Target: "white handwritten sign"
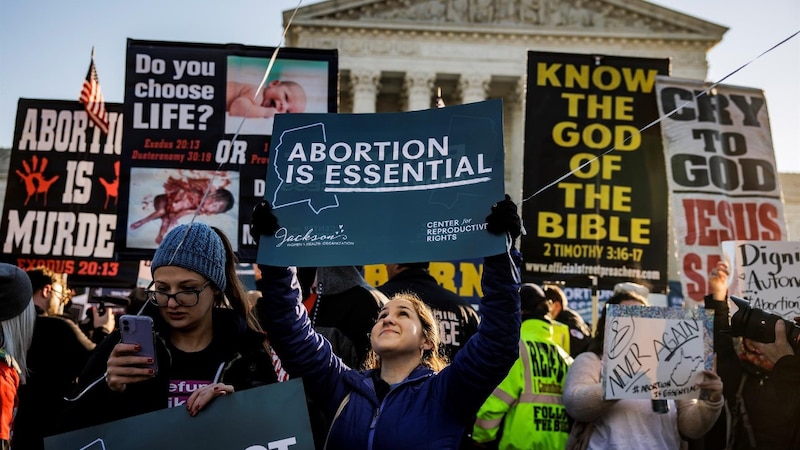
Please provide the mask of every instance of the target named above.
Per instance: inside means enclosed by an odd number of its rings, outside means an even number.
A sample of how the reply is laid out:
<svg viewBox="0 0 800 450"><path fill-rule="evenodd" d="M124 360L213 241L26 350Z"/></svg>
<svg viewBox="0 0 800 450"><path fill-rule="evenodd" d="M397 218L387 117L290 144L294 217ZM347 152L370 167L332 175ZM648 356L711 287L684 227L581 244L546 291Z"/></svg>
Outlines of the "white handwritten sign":
<svg viewBox="0 0 800 450"><path fill-rule="evenodd" d="M602 380L605 399L661 399L698 398L700 390L695 383L701 379L703 369L711 369L713 356L713 314L702 309L664 308L658 307L607 305L606 316Z"/></svg>
<svg viewBox="0 0 800 450"><path fill-rule="evenodd" d="M764 310L790 320L800 315L800 263L800 241L723 241L722 246L723 252L732 270L729 280L729 294L743 297L750 301L750 307Z"/></svg>

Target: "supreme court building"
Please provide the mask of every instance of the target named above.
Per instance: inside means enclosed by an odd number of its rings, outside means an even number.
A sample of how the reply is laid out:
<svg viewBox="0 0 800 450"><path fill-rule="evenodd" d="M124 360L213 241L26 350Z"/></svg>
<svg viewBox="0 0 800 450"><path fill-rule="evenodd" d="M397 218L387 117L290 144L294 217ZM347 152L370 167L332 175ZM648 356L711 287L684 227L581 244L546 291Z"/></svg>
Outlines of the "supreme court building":
<svg viewBox="0 0 800 450"><path fill-rule="evenodd" d="M339 49L339 112L349 113L392 112L433 108L439 88L446 105L467 103L502 97L504 106L505 173L506 191L519 203L522 193L523 137L524 106L528 50L540 51L671 59L671 76L704 80L707 74L706 52L722 40L726 27L640 0L329 0L299 8L287 32L286 45L290 47ZM780 174L789 239L800 239L800 174ZM295 10L286 10L283 17L285 27Z"/></svg>

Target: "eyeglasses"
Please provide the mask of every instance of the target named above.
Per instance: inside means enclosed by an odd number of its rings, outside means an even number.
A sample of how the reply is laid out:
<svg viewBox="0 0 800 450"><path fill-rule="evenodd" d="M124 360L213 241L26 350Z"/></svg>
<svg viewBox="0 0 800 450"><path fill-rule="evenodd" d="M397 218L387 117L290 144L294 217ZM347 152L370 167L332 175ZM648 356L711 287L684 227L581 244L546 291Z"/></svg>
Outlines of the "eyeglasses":
<svg viewBox="0 0 800 450"><path fill-rule="evenodd" d="M160 307L167 307L170 299L174 299L178 305L187 307L196 306L199 302L199 296L208 286L211 281L209 280L198 289L184 290L171 294L164 292L150 289L154 283L151 284L146 291L148 301L153 304Z"/></svg>

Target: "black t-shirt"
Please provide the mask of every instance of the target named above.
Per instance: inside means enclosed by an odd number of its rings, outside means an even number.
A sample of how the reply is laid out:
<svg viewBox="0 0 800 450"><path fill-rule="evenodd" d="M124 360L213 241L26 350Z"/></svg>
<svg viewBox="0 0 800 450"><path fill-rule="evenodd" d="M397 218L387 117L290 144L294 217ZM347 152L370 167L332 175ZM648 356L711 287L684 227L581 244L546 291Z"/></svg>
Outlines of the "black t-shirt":
<svg viewBox="0 0 800 450"><path fill-rule="evenodd" d="M223 353L213 340L205 349L195 352L184 352L169 343L169 349L172 359L170 369L170 382L167 407L184 406L189 397L196 389L212 384L220 371L225 361Z"/></svg>

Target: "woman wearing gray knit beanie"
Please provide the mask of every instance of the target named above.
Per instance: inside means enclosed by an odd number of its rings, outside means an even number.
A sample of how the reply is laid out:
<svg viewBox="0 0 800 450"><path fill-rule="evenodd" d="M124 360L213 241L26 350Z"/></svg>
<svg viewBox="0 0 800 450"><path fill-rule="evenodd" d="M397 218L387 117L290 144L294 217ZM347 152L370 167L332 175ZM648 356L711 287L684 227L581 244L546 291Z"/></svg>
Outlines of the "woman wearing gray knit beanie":
<svg viewBox="0 0 800 450"><path fill-rule="evenodd" d="M156 251L151 264L153 281L146 291L148 302L142 313L153 317L157 349L155 358L134 355L139 345L120 343L119 335L109 337L96 351L80 378L80 386L65 418L68 429L76 429L169 407L181 406L194 416L215 398L228 393L275 382L277 378L266 337L245 305L245 289L235 273L235 256L230 242L222 232L205 224L194 222L176 227L166 235ZM153 368L153 359L157 364L157 370Z"/></svg>

